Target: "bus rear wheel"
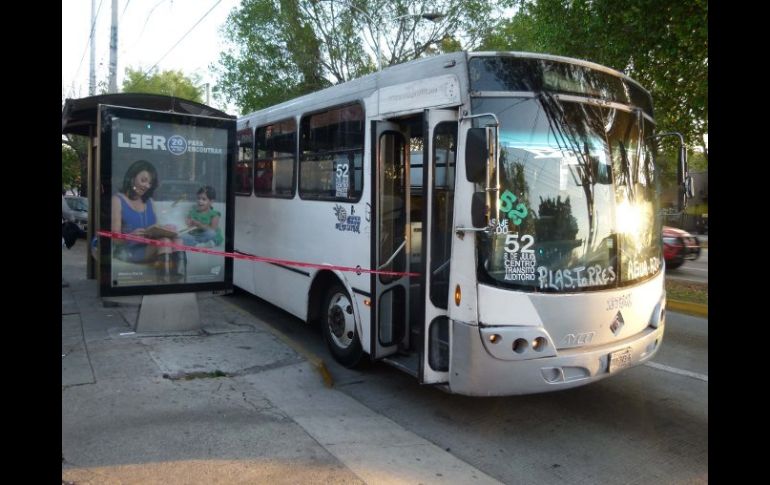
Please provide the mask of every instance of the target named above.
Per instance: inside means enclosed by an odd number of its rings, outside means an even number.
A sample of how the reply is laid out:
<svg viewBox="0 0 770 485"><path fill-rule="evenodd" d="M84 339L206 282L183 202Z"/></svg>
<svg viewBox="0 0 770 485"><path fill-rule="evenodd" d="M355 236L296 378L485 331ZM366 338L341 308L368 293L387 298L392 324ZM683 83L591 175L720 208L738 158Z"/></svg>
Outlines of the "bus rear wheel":
<svg viewBox="0 0 770 485"><path fill-rule="evenodd" d="M363 353L360 341L356 332L352 301L346 290L340 284L335 284L326 293L322 309L322 330L326 341L331 353L339 363L349 368L355 367L361 360Z"/></svg>

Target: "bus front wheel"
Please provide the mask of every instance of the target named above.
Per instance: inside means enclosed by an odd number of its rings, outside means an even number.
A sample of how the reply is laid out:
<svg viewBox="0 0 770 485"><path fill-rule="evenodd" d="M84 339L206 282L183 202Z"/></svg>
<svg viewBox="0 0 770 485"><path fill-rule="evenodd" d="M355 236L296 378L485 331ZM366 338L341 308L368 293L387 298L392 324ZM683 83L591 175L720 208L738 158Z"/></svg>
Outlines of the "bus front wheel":
<svg viewBox="0 0 770 485"><path fill-rule="evenodd" d="M352 303L347 291L340 284L335 284L329 289L324 300L322 316L322 327L325 339L332 354L337 361L348 368L355 367L359 362L363 354L361 344L355 328L355 321Z"/></svg>

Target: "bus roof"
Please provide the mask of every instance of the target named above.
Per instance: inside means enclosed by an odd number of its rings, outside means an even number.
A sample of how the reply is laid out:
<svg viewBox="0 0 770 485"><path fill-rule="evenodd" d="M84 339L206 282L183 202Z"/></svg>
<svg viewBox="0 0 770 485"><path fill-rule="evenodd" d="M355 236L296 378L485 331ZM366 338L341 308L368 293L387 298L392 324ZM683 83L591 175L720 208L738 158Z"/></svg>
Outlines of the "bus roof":
<svg viewBox="0 0 770 485"><path fill-rule="evenodd" d="M258 125L268 121L283 119L295 114L297 105L303 106L302 112L310 112L322 109L326 107L359 101L378 89L384 87L436 76L454 73L467 62L466 52L455 52L447 54L419 59L385 68L381 71L376 72L308 94L295 98L267 108L243 115L239 119L239 127L242 122L250 121L252 126Z"/></svg>
<svg viewBox="0 0 770 485"><path fill-rule="evenodd" d="M609 74L631 82L649 95L649 91L632 78L617 70L589 61L574 58L538 53L510 51L483 51L479 52L460 51L418 59L388 67L376 72L286 101L276 105L239 116L239 129L248 126L254 127L265 123L288 118L298 113L297 106L302 106L302 113L307 113L323 109L327 107L360 101L378 89L385 87L448 74L457 75L461 93L468 93L467 76L467 64L469 59L476 57L513 57L549 60L582 66Z"/></svg>

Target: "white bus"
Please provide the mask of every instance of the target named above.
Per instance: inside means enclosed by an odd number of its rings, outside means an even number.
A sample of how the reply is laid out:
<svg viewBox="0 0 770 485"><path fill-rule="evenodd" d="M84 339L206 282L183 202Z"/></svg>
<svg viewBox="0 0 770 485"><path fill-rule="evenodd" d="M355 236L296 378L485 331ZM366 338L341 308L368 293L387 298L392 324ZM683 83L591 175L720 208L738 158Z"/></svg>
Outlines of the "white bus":
<svg viewBox="0 0 770 485"><path fill-rule="evenodd" d="M471 395L509 395L553 391L590 383L652 358L662 342L665 318L665 297L659 209L659 175L654 165L655 136L650 93L624 74L590 62L547 55L506 52L458 52L408 62L240 117L238 124L239 151L235 181L235 252L284 262L234 261L234 284L308 322L319 322L333 357L346 366L354 366L363 358L382 360L414 375L420 383L437 385L450 392ZM686 188L686 161L680 149L679 183Z"/></svg>

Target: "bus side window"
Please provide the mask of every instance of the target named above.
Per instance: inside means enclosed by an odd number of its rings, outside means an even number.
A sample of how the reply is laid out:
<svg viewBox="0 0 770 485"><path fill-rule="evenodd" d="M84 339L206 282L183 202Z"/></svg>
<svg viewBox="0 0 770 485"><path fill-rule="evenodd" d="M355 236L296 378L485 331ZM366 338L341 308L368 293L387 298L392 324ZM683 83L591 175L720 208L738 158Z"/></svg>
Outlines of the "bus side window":
<svg viewBox="0 0 770 485"><path fill-rule="evenodd" d="M238 137L238 157L235 174L236 180L236 195L242 195L247 196L252 194L252 174L254 166L253 149L253 138L250 129L246 128Z"/></svg>
<svg viewBox="0 0 770 485"><path fill-rule="evenodd" d="M360 199L363 188L363 175L364 117L363 108L358 103L304 116L301 122L300 137L300 197L306 199L342 201L356 201Z"/></svg>
<svg viewBox="0 0 770 485"><path fill-rule="evenodd" d="M290 198L294 196L294 192L296 149L296 120L293 118L258 128L256 132L257 161L254 177L254 188L255 194L261 197L286 197Z"/></svg>
<svg viewBox="0 0 770 485"><path fill-rule="evenodd" d="M254 176L254 183L255 193L262 195L266 195L270 193L272 186L272 160L258 160L256 163L256 170Z"/></svg>

